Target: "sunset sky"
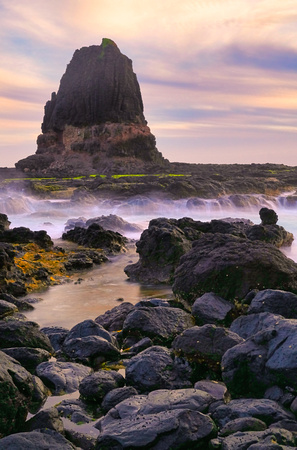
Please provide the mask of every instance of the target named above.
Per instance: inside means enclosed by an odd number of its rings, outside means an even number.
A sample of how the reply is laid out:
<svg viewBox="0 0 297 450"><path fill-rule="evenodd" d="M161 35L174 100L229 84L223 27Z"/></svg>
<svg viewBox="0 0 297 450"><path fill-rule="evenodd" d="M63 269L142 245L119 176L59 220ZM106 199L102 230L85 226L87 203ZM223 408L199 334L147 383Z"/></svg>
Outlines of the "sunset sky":
<svg viewBox="0 0 297 450"><path fill-rule="evenodd" d="M140 85L145 109L144 113L152 132L156 136L158 149L171 161L203 163L281 163L297 166L297 0L153 0L147 1L127 0L0 0L0 29L1 49L0 72L0 166L12 167L16 161L36 152L36 140L43 117L44 106L53 91L58 90L60 80L75 50L84 46L99 45L104 37L114 40L123 54L131 58Z"/></svg>

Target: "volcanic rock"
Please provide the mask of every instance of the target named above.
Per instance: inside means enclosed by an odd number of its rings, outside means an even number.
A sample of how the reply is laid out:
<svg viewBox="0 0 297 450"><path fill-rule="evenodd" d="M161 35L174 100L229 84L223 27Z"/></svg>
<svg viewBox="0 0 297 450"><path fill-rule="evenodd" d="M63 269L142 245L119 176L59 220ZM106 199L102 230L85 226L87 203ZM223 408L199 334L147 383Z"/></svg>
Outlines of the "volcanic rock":
<svg viewBox="0 0 297 450"><path fill-rule="evenodd" d="M132 68L132 61L120 52L117 46L112 40L104 38L100 46L94 45L76 50L61 80L59 89L57 93L52 93L51 100L46 103L41 135L37 139L38 147L36 153L16 163L17 169L30 173L85 174L95 170L102 172L107 171L113 166L115 172L121 172L133 167L143 168L147 164L151 166L162 165L167 163L155 146L155 138L151 133L143 114L143 104L139 85L135 74Z"/></svg>

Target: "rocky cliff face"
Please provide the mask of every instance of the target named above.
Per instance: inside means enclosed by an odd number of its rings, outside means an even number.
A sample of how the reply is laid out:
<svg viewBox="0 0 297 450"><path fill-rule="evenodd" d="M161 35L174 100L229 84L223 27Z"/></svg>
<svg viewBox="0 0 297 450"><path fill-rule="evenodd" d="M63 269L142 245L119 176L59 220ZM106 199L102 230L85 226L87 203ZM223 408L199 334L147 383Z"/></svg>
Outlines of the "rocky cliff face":
<svg viewBox="0 0 297 450"><path fill-rule="evenodd" d="M163 165L167 163L156 148L155 138L151 133L143 114L143 104L139 85L130 59L122 54L114 42L104 38L100 46L83 47L75 52L61 80L58 92L52 94L51 100L46 103L41 135L37 136L37 153L15 163L17 168L30 173L79 173L86 174L93 170L101 172L116 171L122 172L149 169L157 165Z"/></svg>

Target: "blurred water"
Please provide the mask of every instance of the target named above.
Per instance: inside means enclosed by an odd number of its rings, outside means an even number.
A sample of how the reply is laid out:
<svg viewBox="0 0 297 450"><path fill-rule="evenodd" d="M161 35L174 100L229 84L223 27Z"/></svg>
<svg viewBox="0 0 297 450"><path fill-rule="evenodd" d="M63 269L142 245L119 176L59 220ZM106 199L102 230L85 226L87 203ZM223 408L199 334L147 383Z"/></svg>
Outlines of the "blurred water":
<svg viewBox="0 0 297 450"><path fill-rule="evenodd" d="M45 229L54 240L61 237L68 219L81 217L87 219L104 215L117 214L129 222L137 224L145 229L151 219L158 217L176 218L191 217L196 220L205 221L227 217L248 219L256 224L260 223L259 211L263 206L272 208L277 212L279 219L278 224L294 234L295 240L290 248L282 249L287 256L297 262L297 202L294 196L288 193L276 198L259 195L235 195L223 197L216 199L162 200L155 198L137 197L127 200L99 200L95 203L87 204L82 202L37 200L17 194L13 194L0 197L0 212L7 214L11 223L11 227L26 226L33 230ZM139 299L154 296L168 296L171 292L169 287L142 286L138 283L130 283L122 269L128 264L137 261L138 255L131 253L115 257L112 263L103 265L91 270L74 275L71 282L61 286L52 287L45 292L34 295L43 299L27 317L31 320L37 321L41 326L58 325L69 327L87 318L93 319L107 310L118 304L118 297L135 304ZM136 239L140 238L140 232L127 234L131 238ZM79 284L75 284L80 276L83 280Z"/></svg>

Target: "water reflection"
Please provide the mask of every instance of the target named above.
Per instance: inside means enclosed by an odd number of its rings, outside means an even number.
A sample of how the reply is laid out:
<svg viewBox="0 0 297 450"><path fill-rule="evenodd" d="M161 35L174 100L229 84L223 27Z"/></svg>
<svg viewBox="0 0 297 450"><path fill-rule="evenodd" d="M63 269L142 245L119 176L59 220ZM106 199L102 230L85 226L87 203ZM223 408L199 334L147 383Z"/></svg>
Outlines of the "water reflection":
<svg viewBox="0 0 297 450"><path fill-rule="evenodd" d="M119 304L119 299L123 299L134 304L138 302L141 298L146 298L156 296L166 296L172 293L170 286L160 286L144 285L134 282L130 282L124 272L124 267L129 264L137 262L138 256L133 248L129 252L112 258L111 262L106 263L91 270L80 272L72 276L70 282L62 285L50 287L47 291L26 297L37 297L43 300L39 303L35 304L35 310L26 313L27 318L36 322L41 326L62 326L69 328L86 319L94 319L99 315Z"/></svg>

